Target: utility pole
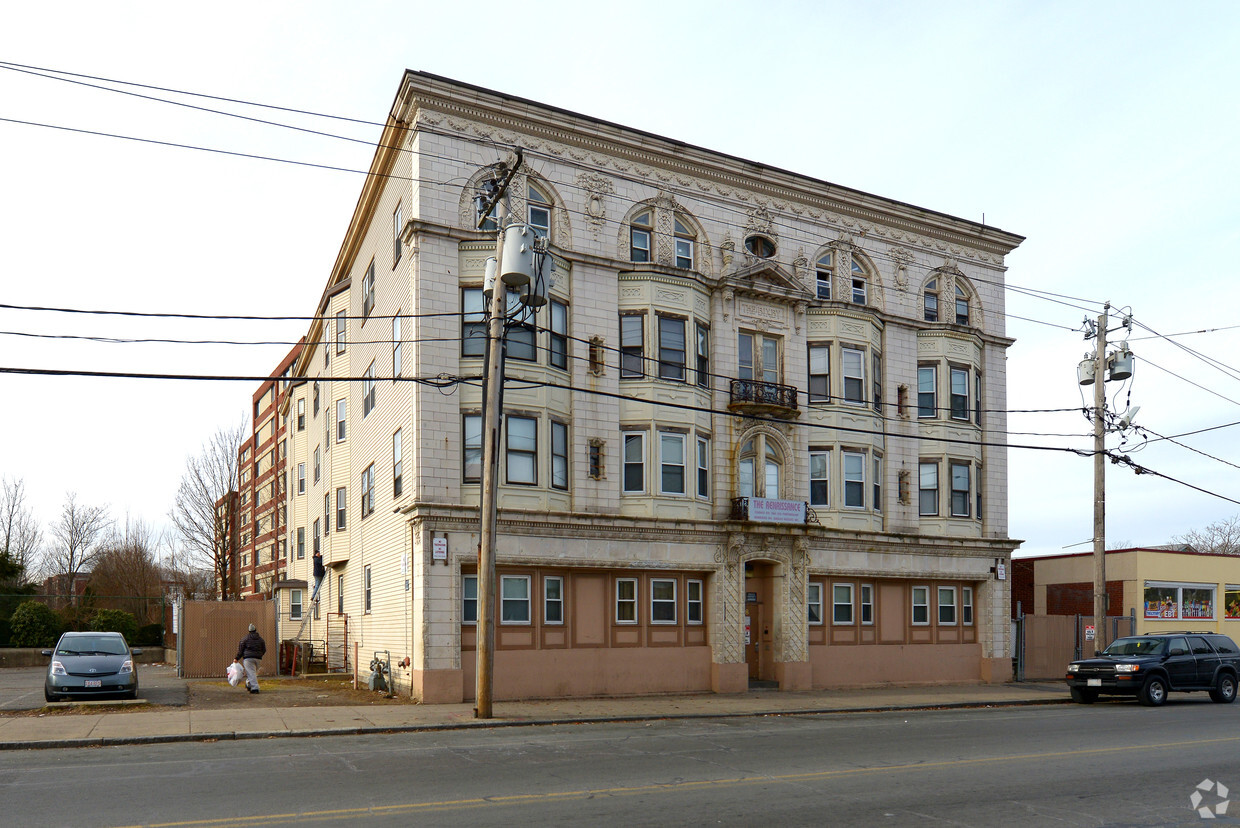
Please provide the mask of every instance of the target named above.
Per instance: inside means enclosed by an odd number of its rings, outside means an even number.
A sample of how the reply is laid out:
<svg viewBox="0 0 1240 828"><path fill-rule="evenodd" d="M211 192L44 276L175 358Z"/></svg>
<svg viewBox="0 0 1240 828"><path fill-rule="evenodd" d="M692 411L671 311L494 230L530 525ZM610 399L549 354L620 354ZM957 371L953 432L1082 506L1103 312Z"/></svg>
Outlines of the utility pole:
<svg viewBox="0 0 1240 828"><path fill-rule="evenodd" d="M481 525L478 558L477 594L476 693L475 718L492 718L493 667L495 634L495 539L497 526L499 437L501 428L504 342L507 305L507 288L498 278L502 261L505 224L507 217L504 196L521 162L521 152L518 148L509 160L498 165L505 172L497 187L479 205L478 227L482 226L495 208L498 233L495 275L489 307L483 392L482 459L480 521Z"/></svg>
<svg viewBox="0 0 1240 828"><path fill-rule="evenodd" d="M1105 633L1107 610L1105 559L1105 425L1104 421L1105 399L1105 384L1107 365L1107 330L1109 303L1104 303L1102 314L1098 318L1097 337L1094 368L1094 404L1093 408L1094 442L1094 502L1093 517L1095 649L1102 650L1105 646Z"/></svg>

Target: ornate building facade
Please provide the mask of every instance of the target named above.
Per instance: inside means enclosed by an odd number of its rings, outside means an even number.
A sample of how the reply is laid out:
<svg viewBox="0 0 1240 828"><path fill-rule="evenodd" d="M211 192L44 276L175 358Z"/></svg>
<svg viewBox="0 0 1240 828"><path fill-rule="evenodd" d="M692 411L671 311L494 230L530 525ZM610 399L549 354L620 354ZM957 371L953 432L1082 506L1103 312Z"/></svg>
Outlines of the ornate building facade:
<svg viewBox="0 0 1240 828"><path fill-rule="evenodd" d="M279 590L282 637L310 639L337 668L387 652L398 688L427 702L455 702L474 697L487 257L495 256L496 228L477 225L475 200L510 147L524 153L500 212L546 240L547 302L535 313L514 296L507 329L497 544L495 698L697 691L744 692L755 682L793 689L899 682L1002 681L1010 677L1009 596L1001 574L1018 542L1007 536L1004 259L1023 239L1005 231L429 74L406 72L282 405L288 432L288 580ZM317 607L306 601L316 549L329 569Z"/></svg>

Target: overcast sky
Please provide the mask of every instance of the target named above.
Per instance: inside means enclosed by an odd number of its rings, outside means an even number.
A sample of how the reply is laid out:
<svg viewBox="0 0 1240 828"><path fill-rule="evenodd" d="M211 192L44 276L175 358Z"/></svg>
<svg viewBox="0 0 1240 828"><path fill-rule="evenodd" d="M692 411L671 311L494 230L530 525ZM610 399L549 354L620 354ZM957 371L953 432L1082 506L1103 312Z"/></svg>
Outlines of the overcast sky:
<svg viewBox="0 0 1240 828"><path fill-rule="evenodd" d="M1091 346L1076 329L1106 301L1133 314L1134 381L1107 385L1116 409L1141 405L1136 422L1150 430L1107 445L1184 484L1108 465L1108 544L1151 545L1240 513L1240 505L1182 485L1240 500L1240 312L1239 106L1240 3L1062 2L1058 3L836 2L551 4L404 2L195 4L66 2L9 4L0 47L0 304L223 315L309 315L326 282L364 178L353 173L106 137L89 131L356 170L367 168L380 127L186 98L180 100L354 138L315 136L13 71L17 64L382 122L405 68L428 71L1001 228L1028 238L1008 260L1008 395L1009 419L1013 445L1091 448L1075 366ZM0 475L22 479L39 520L53 521L69 489L82 501L163 525L186 461L213 431L244 419L256 383L0 375ZM0 309L0 367L248 376L270 370L306 328L306 322L164 320ZM1010 532L1032 555L1087 550L1092 533L1092 462L1072 454L1013 448L1010 452ZM18 335L261 341L261 345L121 343Z"/></svg>

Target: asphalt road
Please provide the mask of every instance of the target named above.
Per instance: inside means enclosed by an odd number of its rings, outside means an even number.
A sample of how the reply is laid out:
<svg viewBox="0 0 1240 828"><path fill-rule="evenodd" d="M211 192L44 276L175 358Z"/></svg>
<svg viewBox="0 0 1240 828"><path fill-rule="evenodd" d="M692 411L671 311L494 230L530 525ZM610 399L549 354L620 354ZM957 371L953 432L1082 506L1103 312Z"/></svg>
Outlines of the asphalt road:
<svg viewBox="0 0 1240 828"><path fill-rule="evenodd" d="M1209 780L1200 805L1213 808L1223 802L1215 782L1240 792L1240 705L1222 706L1197 697L1174 697L1162 708L1148 709L1131 702L877 714L847 714L509 728L372 736L176 744L0 754L0 792L8 825L165 825L190 826L295 825L349 825L365 818L396 825L739 825L927 825L981 826L1218 825L1238 822L1233 814L1203 823L1189 797Z"/></svg>
<svg viewBox="0 0 1240 828"><path fill-rule="evenodd" d="M0 711L17 711L43 708L46 704L43 694L46 667L12 668L0 669ZM175 665L143 665L138 665L140 698L157 705L184 706L188 700L188 682L177 677ZM112 701L116 697L107 697Z"/></svg>

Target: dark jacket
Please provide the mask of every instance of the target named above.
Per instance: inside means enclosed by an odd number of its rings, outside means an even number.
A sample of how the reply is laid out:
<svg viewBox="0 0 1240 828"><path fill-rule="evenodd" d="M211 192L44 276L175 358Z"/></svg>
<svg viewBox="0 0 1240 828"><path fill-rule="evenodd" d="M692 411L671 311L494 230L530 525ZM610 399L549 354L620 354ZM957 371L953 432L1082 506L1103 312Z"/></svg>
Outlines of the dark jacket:
<svg viewBox="0 0 1240 828"><path fill-rule="evenodd" d="M320 579L325 576L326 572L321 554L317 553L313 555L313 575L316 579Z"/></svg>
<svg viewBox="0 0 1240 828"><path fill-rule="evenodd" d="M236 659L241 660L245 658L251 658L260 659L264 656L266 649L265 643L261 636L256 632L249 632L239 643Z"/></svg>

